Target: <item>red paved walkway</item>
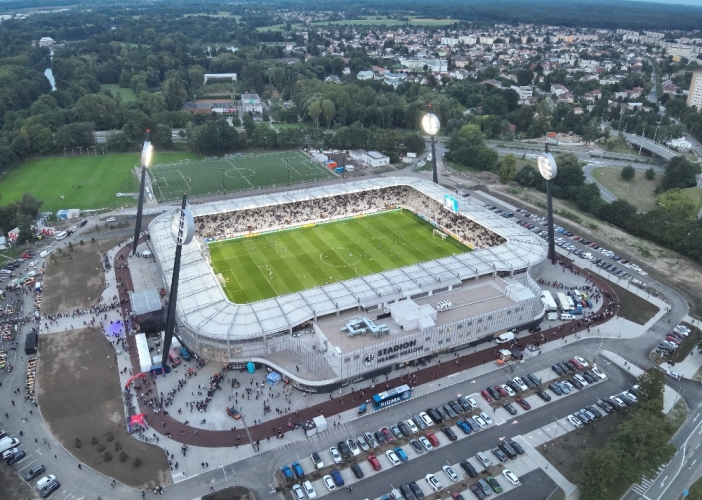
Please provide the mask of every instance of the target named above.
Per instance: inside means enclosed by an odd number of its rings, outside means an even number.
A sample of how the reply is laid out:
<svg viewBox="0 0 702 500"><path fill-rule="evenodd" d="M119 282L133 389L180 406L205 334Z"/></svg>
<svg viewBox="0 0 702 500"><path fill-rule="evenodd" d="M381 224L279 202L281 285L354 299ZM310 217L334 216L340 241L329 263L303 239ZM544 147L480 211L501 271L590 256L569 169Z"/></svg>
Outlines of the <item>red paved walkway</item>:
<svg viewBox="0 0 702 500"><path fill-rule="evenodd" d="M242 445L250 442L247 432L242 428L243 422L232 420L233 431L220 431L200 429L185 424L162 412L155 415L150 407L140 409L147 414L149 424L161 434L171 433L172 440L184 444L207 447L232 447L238 444ZM347 394L301 410L298 415L285 415L248 428L252 440L274 439L279 428L285 433L289 428L288 423L291 418L295 422L309 420L321 413L329 419L336 414L359 406L361 401L358 391L365 390L367 399L371 396L370 381L365 381L363 387L354 386L355 394ZM375 392L406 383L416 386L430 382L460 371L495 361L494 353L490 353L490 349L483 349L476 352L466 354L442 363L427 363L426 368L412 369L413 381L402 380L399 376L382 382L382 377L376 382ZM530 344L538 345L586 330L587 326L574 323L532 334L520 335L515 343L520 347ZM127 245L118 252L114 262L117 278L122 285L119 289L119 299L126 299L121 305L124 318L128 318L130 311L128 292L134 289L129 269L117 269L121 265L128 264L131 245ZM616 301L616 296L610 287L598 275L592 275L578 268L572 267L573 271L589 278L601 292L609 293ZM140 369L134 336L127 336L133 373L138 373ZM604 311L609 307L611 300L602 293L603 305L600 311ZM595 328L607 320L604 319L591 324ZM561 260L571 266L571 261L562 258ZM564 276L572 271L564 268ZM199 419L198 414L194 413L192 419ZM304 432L301 430L292 430L289 432ZM146 380L153 380L149 374Z"/></svg>

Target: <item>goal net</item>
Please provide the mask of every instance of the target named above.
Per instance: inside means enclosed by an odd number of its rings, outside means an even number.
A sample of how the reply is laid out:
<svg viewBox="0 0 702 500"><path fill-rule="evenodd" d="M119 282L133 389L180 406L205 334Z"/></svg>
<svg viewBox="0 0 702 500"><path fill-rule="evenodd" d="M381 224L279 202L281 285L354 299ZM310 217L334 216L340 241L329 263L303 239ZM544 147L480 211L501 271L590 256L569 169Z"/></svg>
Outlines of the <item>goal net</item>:
<svg viewBox="0 0 702 500"><path fill-rule="evenodd" d="M448 235L445 233L438 229L433 229L433 235L436 236L440 237L443 241L444 240L446 239Z"/></svg>

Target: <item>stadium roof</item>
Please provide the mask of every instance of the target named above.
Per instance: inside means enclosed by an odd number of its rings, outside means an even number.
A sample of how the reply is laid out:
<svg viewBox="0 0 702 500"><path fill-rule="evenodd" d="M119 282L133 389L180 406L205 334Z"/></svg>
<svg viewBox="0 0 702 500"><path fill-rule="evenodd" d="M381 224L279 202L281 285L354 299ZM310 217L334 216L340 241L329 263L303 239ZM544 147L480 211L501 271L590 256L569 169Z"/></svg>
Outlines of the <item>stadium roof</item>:
<svg viewBox="0 0 702 500"><path fill-rule="evenodd" d="M460 201L459 212L505 238L507 243L380 273L326 285L248 304L234 304L227 299L200 246L205 244L197 238L183 248L177 305L179 321L198 335L219 340L253 339L267 334L280 332L314 318L360 306L366 306L443 287L496 271L510 271L527 268L546 259L546 249L542 239L509 220L496 215L469 199ZM195 217L351 193L406 184L443 204L444 195L452 192L427 180L409 177L385 177L342 184L328 185L302 190L243 198L192 206ZM170 213L166 213L153 220L149 227L152 245L167 285L171 282L175 245L170 234Z"/></svg>

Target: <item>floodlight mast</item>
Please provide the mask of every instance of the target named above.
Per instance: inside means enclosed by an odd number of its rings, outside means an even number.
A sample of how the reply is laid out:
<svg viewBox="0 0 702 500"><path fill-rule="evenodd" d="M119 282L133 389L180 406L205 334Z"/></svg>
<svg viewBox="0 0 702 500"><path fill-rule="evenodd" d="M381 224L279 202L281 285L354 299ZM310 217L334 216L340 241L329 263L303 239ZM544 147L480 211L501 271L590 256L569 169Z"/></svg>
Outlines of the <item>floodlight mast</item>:
<svg viewBox="0 0 702 500"><path fill-rule="evenodd" d="M542 176L546 179L547 185L547 221L548 257L555 266L556 263L555 240L552 202L551 185L551 180L557 175L557 168L555 160L548 150L548 143L545 143L544 155L539 158L539 169Z"/></svg>
<svg viewBox="0 0 702 500"><path fill-rule="evenodd" d="M421 124L424 132L430 135L431 143L432 166L433 176L433 182L438 184L437 162L435 148L435 137L440 129L440 122L437 116L431 113L429 113L423 116Z"/></svg>
<svg viewBox="0 0 702 500"><path fill-rule="evenodd" d="M136 254L139 238L141 233L143 209L145 186L146 169L150 166L153 154L153 147L149 139L149 130L147 129L147 135L146 140L143 145L141 157L141 172L140 191L137 212L133 245L132 255Z"/></svg>

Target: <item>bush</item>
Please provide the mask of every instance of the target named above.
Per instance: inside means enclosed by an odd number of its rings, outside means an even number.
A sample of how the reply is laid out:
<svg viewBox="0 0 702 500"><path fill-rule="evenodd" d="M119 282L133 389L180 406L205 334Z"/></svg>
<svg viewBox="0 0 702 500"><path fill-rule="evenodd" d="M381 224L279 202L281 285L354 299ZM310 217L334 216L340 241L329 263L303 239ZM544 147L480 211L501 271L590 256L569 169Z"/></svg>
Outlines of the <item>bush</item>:
<svg viewBox="0 0 702 500"><path fill-rule="evenodd" d="M119 459L121 462L125 462L129 457L127 453L123 451L119 454Z"/></svg>
<svg viewBox="0 0 702 500"><path fill-rule="evenodd" d="M119 441L115 441L115 447L114 445L115 451L119 451L123 448L120 442Z"/></svg>
<svg viewBox="0 0 702 500"><path fill-rule="evenodd" d="M105 452L103 455L103 459L105 462L109 462L112 461L113 457L111 453L109 452Z"/></svg>
<svg viewBox="0 0 702 500"><path fill-rule="evenodd" d="M105 451L106 447L104 444L100 443L97 448L99 452L101 452Z"/></svg>
<svg viewBox="0 0 702 500"><path fill-rule="evenodd" d="M135 458L133 462L134 467L138 468L142 465L143 461L139 458Z"/></svg>
<svg viewBox="0 0 702 500"><path fill-rule="evenodd" d="M648 180L652 180L654 179L656 174L655 170L651 167L645 171L645 178Z"/></svg>
<svg viewBox="0 0 702 500"><path fill-rule="evenodd" d="M99 441L98 440L95 436L92 436L90 442L94 445L98 444Z"/></svg>
<svg viewBox="0 0 702 500"><path fill-rule="evenodd" d="M635 171L633 167L629 165L626 166L621 169L621 176L623 180L629 181L635 178Z"/></svg>
<svg viewBox="0 0 702 500"><path fill-rule="evenodd" d="M82 441L78 438L76 438L75 441L75 447L77 448L81 448L83 445Z"/></svg>
<svg viewBox="0 0 702 500"><path fill-rule="evenodd" d="M114 440L115 439L115 435L110 431L108 431L107 434L107 441L110 442Z"/></svg>
<svg viewBox="0 0 702 500"><path fill-rule="evenodd" d="M82 247L84 244L85 244L83 240L80 240L79 243Z"/></svg>

